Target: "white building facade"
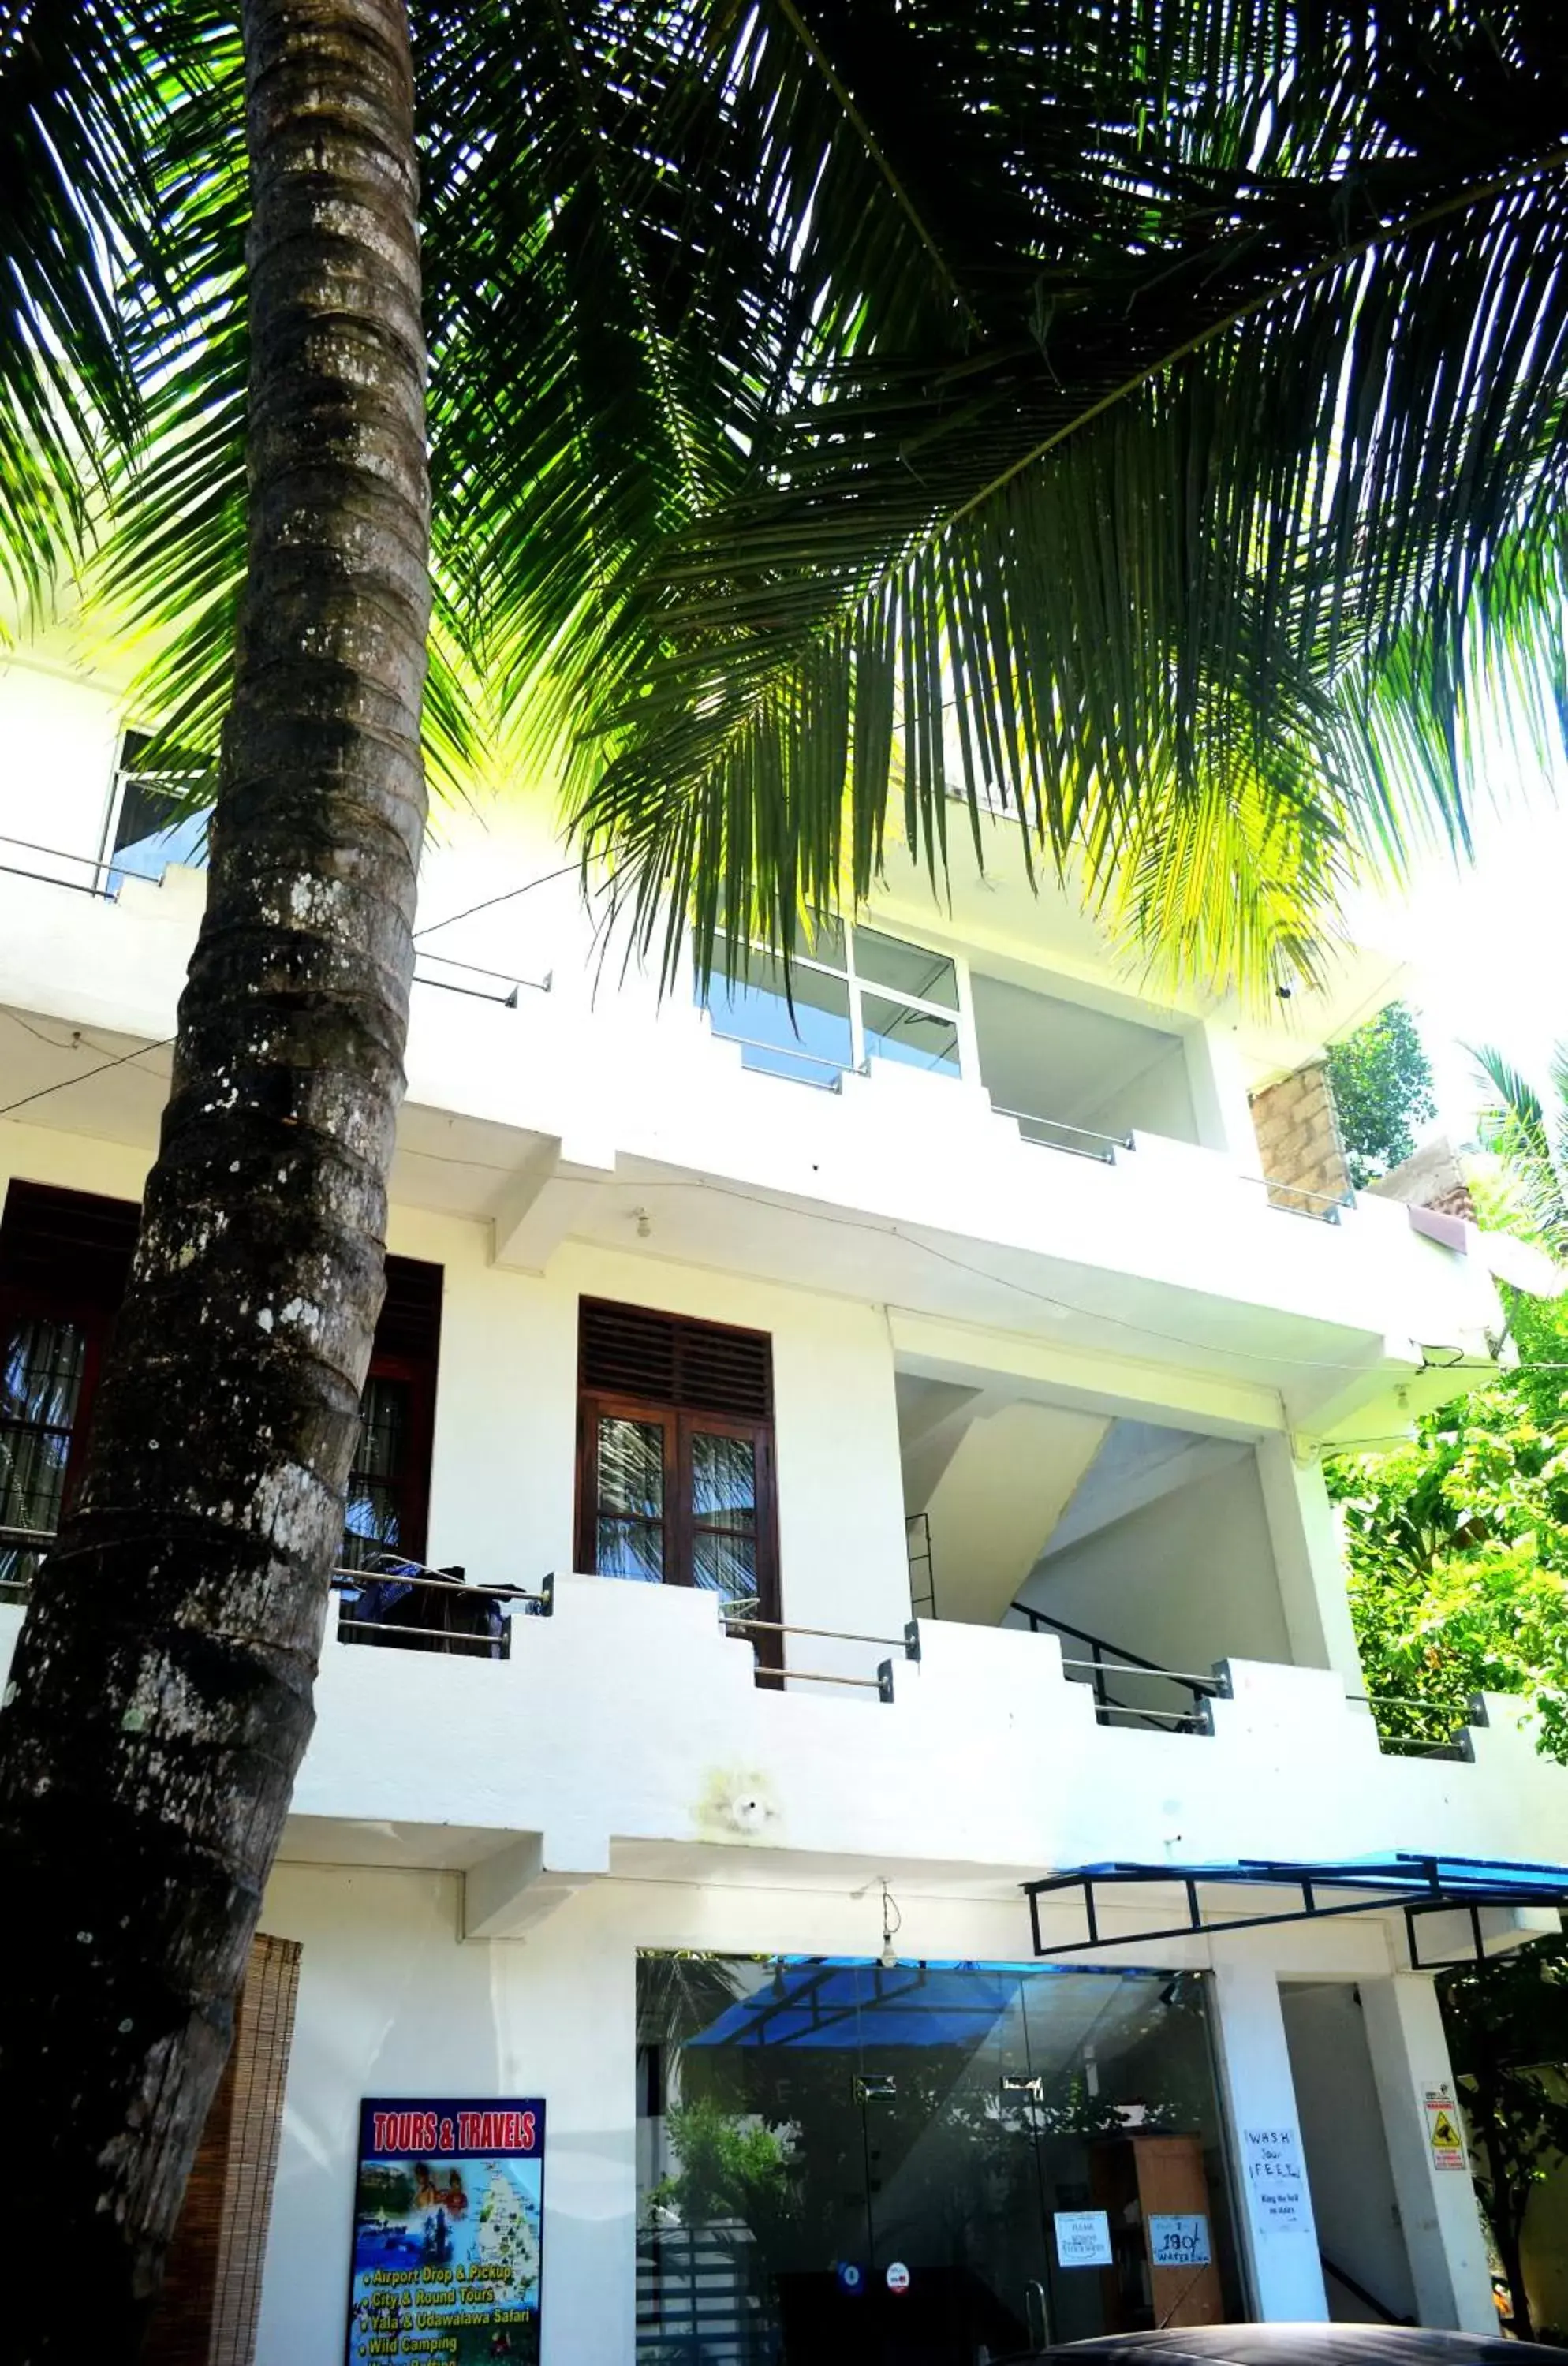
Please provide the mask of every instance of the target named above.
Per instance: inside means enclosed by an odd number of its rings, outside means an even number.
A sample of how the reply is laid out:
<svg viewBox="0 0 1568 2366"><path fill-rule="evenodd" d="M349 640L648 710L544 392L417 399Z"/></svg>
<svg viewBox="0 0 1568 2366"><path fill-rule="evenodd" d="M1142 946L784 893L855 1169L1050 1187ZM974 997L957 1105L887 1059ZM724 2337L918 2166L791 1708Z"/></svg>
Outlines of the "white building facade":
<svg viewBox="0 0 1568 2366"><path fill-rule="evenodd" d="M246 2191L265 2263L241 2300L262 2366L334 2366L341 2358L538 2356L549 2366L876 2357L979 2366L1038 2337L1224 2317L1390 2317L1488 2331L1495 2315L1431 1973L1422 1966L1558 1927L1547 1892L1490 1868L1568 1862L1568 1776L1539 1757L1518 1704L1489 1699L1462 1733L1397 1734L1365 1694L1321 1459L1337 1444L1388 1440L1492 1363L1504 1324L1483 1239L1463 1222L1264 1177L1248 1101L1395 990L1370 955L1259 1021L1227 1001L1144 991L1066 898L1028 893L1001 824L985 878L971 861L939 907L911 874L808 950L789 1007L767 969L700 999L606 963L542 797L439 820L422 889L420 959L389 1245L393 1259L309 1750L262 1922L298 1976L290 2039L276 2053L276 2150ZM0 1643L6 1651L90 1420L91 1386L155 1140L176 997L202 906L198 846L129 766L117 688L51 645L0 678L0 1309L8 1355L0 1505ZM512 2212L533 2280L516 2310L397 2309L351 2314L351 2279L377 2241L412 2289L471 2235L439 2159L365 2184L361 2110L424 2101L491 2115L543 2104L543 2197Z"/></svg>

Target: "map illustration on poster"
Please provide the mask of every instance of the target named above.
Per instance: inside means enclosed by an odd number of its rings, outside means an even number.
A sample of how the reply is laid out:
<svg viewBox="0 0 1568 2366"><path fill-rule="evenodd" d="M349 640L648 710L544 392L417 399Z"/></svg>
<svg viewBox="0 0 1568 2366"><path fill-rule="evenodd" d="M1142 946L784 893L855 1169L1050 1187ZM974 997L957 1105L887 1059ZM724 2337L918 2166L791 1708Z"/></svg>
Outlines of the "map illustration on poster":
<svg viewBox="0 0 1568 2366"><path fill-rule="evenodd" d="M489 2366L496 2360L539 2366L545 2107L542 2101L376 2100L362 2102L345 2366Z"/></svg>

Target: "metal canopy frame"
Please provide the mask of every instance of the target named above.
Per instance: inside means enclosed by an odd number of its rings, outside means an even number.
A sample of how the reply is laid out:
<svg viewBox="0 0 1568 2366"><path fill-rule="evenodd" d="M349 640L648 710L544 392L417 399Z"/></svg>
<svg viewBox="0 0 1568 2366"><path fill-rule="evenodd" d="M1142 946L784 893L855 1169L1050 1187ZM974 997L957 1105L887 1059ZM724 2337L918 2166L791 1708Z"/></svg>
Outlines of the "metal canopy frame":
<svg viewBox="0 0 1568 2366"><path fill-rule="evenodd" d="M953 1972L987 1971L987 1967L965 1963L938 1966L900 1960L893 1964L834 1958L778 1959L771 1981L735 2001L719 2019L739 2012L750 2016L725 2042L779 2049L810 2045L833 2029L886 2009L905 2014L929 2014L934 2022L967 2021L991 2027L998 2016L996 1997L984 2001L955 2000L940 1976ZM827 1992L847 1974L857 1984L869 1975L871 1990L836 1998ZM705 2043L712 2032L704 2032L695 2042ZM993 1979L1007 1976L992 1971Z"/></svg>
<svg viewBox="0 0 1568 2366"><path fill-rule="evenodd" d="M1484 1958L1482 1910L1527 1906L1568 1907L1568 1867L1392 1853L1385 1858L1315 1863L1243 1859L1228 1865L1096 1864L1026 1883L1034 1955L1044 1958L1377 1911L1403 1902L1412 1968L1427 1969ZM1101 1931L1097 1893L1108 1888L1179 1887L1185 1894L1187 1920L1123 1934ZM1216 1918L1206 1911L1199 1892L1206 1887L1295 1890L1301 1903L1287 1910ZM1455 1910L1469 1914L1473 1947L1472 1956L1421 1957L1417 1937L1418 1919ZM1077 1891L1089 1934L1087 1939L1046 1944L1042 1935L1040 1900ZM1359 1892L1347 1902L1324 1903L1322 1893Z"/></svg>

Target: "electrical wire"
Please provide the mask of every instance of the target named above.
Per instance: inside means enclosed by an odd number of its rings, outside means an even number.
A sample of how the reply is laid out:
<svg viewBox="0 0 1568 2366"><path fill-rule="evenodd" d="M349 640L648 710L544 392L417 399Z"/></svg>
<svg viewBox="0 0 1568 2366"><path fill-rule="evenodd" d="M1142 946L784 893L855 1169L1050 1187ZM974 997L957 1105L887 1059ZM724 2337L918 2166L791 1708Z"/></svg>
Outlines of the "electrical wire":
<svg viewBox="0 0 1568 2366"><path fill-rule="evenodd" d="M41 1087L0 1106L0 1118L82 1082L121 1067L140 1058L150 1052L172 1047L176 1038L173 1036L139 1044L130 1051L95 1066ZM30 1029L27 1031L37 1034L38 1031ZM60 1050L68 1046L54 1046Z"/></svg>
<svg viewBox="0 0 1568 2366"><path fill-rule="evenodd" d="M1362 1375L1370 1367L1329 1358L1291 1357L1176 1334L1039 1290L941 1249L898 1226L806 1210L786 1209L768 1197L700 1177L690 1181L649 1181L638 1189L703 1190L842 1229L854 1229L897 1241L966 1275L1043 1305L1056 1313L1111 1325L1138 1336L1200 1354L1232 1358L1269 1366ZM0 1105L0 1118L75 1085L122 1067L150 1052L172 1047L174 1036L141 1043L131 1051ZM413 931L414 940L474 916L580 870L571 863ZM1496 1366L1466 1361L1462 1348L1447 1363L1431 1358L1423 1346L1416 1376L1434 1370L1495 1371ZM410 1148L400 1155L484 1171L511 1173L505 1166ZM25 1031L56 1049L66 1049L14 1012L6 1013ZM1568 1362L1520 1362L1512 1369L1568 1370ZM623 1189L618 1179L579 1178L590 1188Z"/></svg>
<svg viewBox="0 0 1568 2366"><path fill-rule="evenodd" d="M1298 1358L1176 1334L1040 1290L941 1249L899 1226L785 1207L766 1196L699 1177L690 1180L640 1179L634 1187L639 1190L703 1190L838 1229L852 1229L896 1241L966 1275L1063 1314L1117 1328L1197 1354L1232 1358L1264 1365L1363 1375L1371 1367L1335 1359ZM172 1047L175 1037L142 1043L130 1052L0 1105L0 1118L69 1087L124 1066L149 1052ZM506 1166L408 1147L398 1155L480 1171L509 1175L515 1171ZM1461 1349L1453 1361L1438 1362L1423 1347L1416 1376L1434 1370L1496 1372L1495 1365L1466 1361ZM578 1188L620 1189L635 1188L618 1178L575 1178ZM1521 1362L1510 1369L1524 1370L1568 1370L1568 1362Z"/></svg>
<svg viewBox="0 0 1568 2366"><path fill-rule="evenodd" d="M859 1231L898 1242L958 1270L1062 1313L1116 1327L1201 1354L1236 1357L1269 1365L1365 1375L1372 1367L1334 1359L1296 1358L1202 1340L1173 1333L1039 1290L941 1249L895 1222L884 1224L860 1218L829 1215L816 1211L786 1208L766 1196L704 1178L672 1180L573 1177L575 1188L648 1190L703 1190L836 1228Z"/></svg>
<svg viewBox="0 0 1568 2366"><path fill-rule="evenodd" d="M580 875L581 864L571 863L492 896L462 911L417 928L412 931L413 941L500 905L517 898L536 888L570 875Z"/></svg>

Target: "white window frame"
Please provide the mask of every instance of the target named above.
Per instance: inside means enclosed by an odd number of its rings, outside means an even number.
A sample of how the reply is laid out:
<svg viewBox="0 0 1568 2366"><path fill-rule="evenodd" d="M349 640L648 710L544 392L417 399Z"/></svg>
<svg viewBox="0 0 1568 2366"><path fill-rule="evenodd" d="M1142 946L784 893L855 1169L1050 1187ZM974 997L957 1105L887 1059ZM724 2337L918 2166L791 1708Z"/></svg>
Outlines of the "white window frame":
<svg viewBox="0 0 1568 2366"><path fill-rule="evenodd" d="M869 1051L862 999L867 994L953 1027L959 1073L949 1081L976 1085L980 1075L967 962L961 955L897 935L870 920L863 924L871 932L950 965L954 976L955 1004L939 1003L862 975L855 954L857 923L841 921L845 962L841 967L812 954L797 953L791 956L791 968L824 975L847 986L851 1048L848 1072L868 1076L872 1058L886 1055ZM778 1057L792 1057L787 1047L779 1047ZM748 982L740 976L732 982L743 986ZM767 947L755 948L767 956Z"/></svg>

